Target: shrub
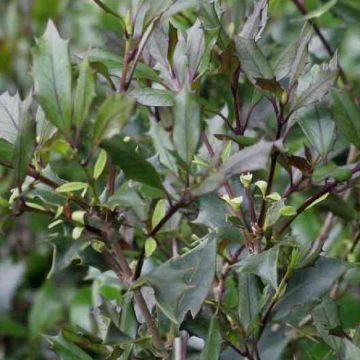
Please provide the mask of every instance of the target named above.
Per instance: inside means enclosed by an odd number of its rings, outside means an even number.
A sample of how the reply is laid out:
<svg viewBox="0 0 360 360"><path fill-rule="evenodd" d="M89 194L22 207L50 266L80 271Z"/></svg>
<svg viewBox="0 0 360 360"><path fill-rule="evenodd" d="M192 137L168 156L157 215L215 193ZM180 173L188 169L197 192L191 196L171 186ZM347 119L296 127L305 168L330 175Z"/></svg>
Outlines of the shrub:
<svg viewBox="0 0 360 360"><path fill-rule="evenodd" d="M41 333L61 359L152 359L156 358L193 359L281 359L360 358L359 329L346 311L357 296L352 289L358 285L359 224L357 190L359 173L360 117L355 91L339 64L338 58L315 21L337 3L331 2L309 14L301 1L294 1L304 16L293 24L271 16L276 13L276 3L260 0L243 10L243 2L197 1L147 1L116 7L97 1L97 12L110 21L117 30L123 55L95 47L81 52L69 52L69 42L61 37L52 19L32 49L33 90L23 97L5 92L0 97L0 164L5 168L3 182L13 184L0 201L6 225L10 228L12 215L38 213L39 230L53 248L52 266L44 283L33 299L28 322L28 348L17 353L12 345L14 358L28 358ZM1 319L5 339L25 336L23 326L10 316ZM330 56L324 62L308 45L319 40ZM296 26L296 35L280 36L275 27ZM25 270L5 260L1 266L21 274ZM8 288L19 286L13 274ZM43 346L36 356L48 358ZM358 308L353 318L360 319Z"/></svg>

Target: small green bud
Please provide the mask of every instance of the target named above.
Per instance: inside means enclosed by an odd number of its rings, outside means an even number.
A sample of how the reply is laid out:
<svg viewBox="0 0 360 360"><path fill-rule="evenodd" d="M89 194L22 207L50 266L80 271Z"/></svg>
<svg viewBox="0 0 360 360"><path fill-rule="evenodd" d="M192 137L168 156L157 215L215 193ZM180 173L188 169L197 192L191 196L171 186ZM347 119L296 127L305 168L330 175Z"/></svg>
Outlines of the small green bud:
<svg viewBox="0 0 360 360"><path fill-rule="evenodd" d="M253 176L251 173L246 173L248 174L244 174L240 175L240 181L244 186L244 187L248 188L251 184Z"/></svg>
<svg viewBox="0 0 360 360"><path fill-rule="evenodd" d="M76 222L84 225L85 223L85 216L86 212L84 211L74 211L71 216L72 220Z"/></svg>
<svg viewBox="0 0 360 360"><path fill-rule="evenodd" d="M234 210L236 210L236 211L240 209L240 206L243 201L243 197L241 196L233 198L231 198L227 195L223 195L221 198Z"/></svg>

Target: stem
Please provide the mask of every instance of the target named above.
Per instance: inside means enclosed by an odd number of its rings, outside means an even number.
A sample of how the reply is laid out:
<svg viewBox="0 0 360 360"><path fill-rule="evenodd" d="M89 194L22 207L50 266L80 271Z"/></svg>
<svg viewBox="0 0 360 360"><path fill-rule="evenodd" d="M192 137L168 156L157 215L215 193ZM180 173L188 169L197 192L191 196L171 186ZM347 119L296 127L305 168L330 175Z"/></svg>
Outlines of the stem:
<svg viewBox="0 0 360 360"><path fill-rule="evenodd" d="M133 273L123 253L119 243L119 236L116 230L112 228L109 229L108 224L104 224L105 227L103 233L107 241L110 245L113 250L122 272L125 276L126 281L131 284L133 277ZM149 331L153 337L154 345L159 349L163 348L161 337L158 331L155 321L150 312L145 301L140 289L134 289L134 297L135 301L139 307Z"/></svg>
<svg viewBox="0 0 360 360"><path fill-rule="evenodd" d="M54 189L55 189L61 185L57 183L41 174L32 167L27 168L27 175ZM82 198L75 195L70 195L69 199L77 203L77 205L84 209L84 210L88 210L90 207ZM0 160L0 165L12 169L14 168L12 163L2 160Z"/></svg>
<svg viewBox="0 0 360 360"><path fill-rule="evenodd" d="M232 78L231 86L231 90L233 98L236 123L236 129L235 127L236 133L237 135L242 134L243 134L244 130L240 115L241 109L240 100L238 90L238 86L240 71L240 66L238 66L235 71Z"/></svg>
<svg viewBox="0 0 360 360"><path fill-rule="evenodd" d="M108 197L109 197L114 194L115 190L115 185L116 169L114 165L111 160L112 159L109 159L108 165L109 177L108 175L107 193Z"/></svg>
<svg viewBox="0 0 360 360"><path fill-rule="evenodd" d="M255 204L253 196L251 191L249 187L245 186L245 194L246 196L250 214L252 225L256 225L257 224L257 220L255 210Z"/></svg>
<svg viewBox="0 0 360 360"><path fill-rule="evenodd" d="M123 67L120 81L119 92L125 92L127 87L126 84L127 74L129 63L131 57L130 48L130 43L128 39L126 39L125 49L125 53Z"/></svg>
<svg viewBox="0 0 360 360"><path fill-rule="evenodd" d="M274 236L275 238L279 238L295 219L303 212L313 203L325 194L331 191L337 184L338 183L334 182L326 186L321 190L304 201L302 205L296 210L296 214L288 219L287 221L283 223L283 224Z"/></svg>
<svg viewBox="0 0 360 360"><path fill-rule="evenodd" d="M271 159L270 169L267 181L267 186L266 190L265 195L262 202L259 216L258 220L258 224L260 228L262 228L264 224L265 220L267 204L266 200L266 196L270 194L272 190L272 186L274 178L277 160L279 153L277 150L272 154ZM283 121L283 106L280 107L280 111L278 114L277 108L275 105L275 109L277 116L277 127L276 140L279 140L281 136L281 131L285 121Z"/></svg>
<svg viewBox="0 0 360 360"><path fill-rule="evenodd" d="M190 204L193 200L194 199L187 199L187 200L184 198L178 202L174 205L172 205L164 216L159 222L147 235L147 237L150 237L155 238L157 233L158 233L168 220L180 209ZM145 259L145 248L143 248L137 262L137 265L134 274L134 278L135 280L139 278L141 274L142 267Z"/></svg>

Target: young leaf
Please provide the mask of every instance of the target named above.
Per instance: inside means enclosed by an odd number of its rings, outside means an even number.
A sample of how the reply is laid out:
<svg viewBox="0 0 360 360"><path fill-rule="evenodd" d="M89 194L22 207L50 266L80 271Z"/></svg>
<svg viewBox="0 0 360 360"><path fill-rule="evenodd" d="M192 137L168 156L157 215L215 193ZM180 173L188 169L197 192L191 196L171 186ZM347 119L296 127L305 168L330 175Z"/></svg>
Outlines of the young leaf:
<svg viewBox="0 0 360 360"><path fill-rule="evenodd" d="M68 46L68 41L61 38L53 22L50 20L43 36L37 42L37 46L33 52L33 66L35 95L44 111L48 120L56 127L66 134L69 130L71 125L71 105L72 101L71 86L71 67Z"/></svg>
<svg viewBox="0 0 360 360"><path fill-rule="evenodd" d="M274 77L272 70L260 48L258 46L254 40L248 39L238 36L235 40L237 55L240 62L241 69L253 83L257 79L273 79Z"/></svg>
<svg viewBox="0 0 360 360"><path fill-rule="evenodd" d="M101 175L106 165L107 159L107 155L106 151L102 149L100 152L94 167L93 176L93 177L96 181Z"/></svg>
<svg viewBox="0 0 360 360"><path fill-rule="evenodd" d="M345 90L335 89L332 93L332 98L333 102L332 106L332 110L336 124L340 131L345 137L349 141L355 145L360 149L360 114L359 110L353 102L349 94Z"/></svg>
<svg viewBox="0 0 360 360"><path fill-rule="evenodd" d="M231 176L262 169L266 167L273 144L273 143L262 140L254 145L248 147L230 156L228 160L220 167L216 173L212 173L206 177L204 181L191 192L195 195L202 195L213 191L223 183L225 179L230 178Z"/></svg>
<svg viewBox="0 0 360 360"><path fill-rule="evenodd" d="M216 314L211 317L209 328L206 339L204 348L200 356L200 360L215 360L219 359L220 352L221 348L221 342L222 340L219 321Z"/></svg>
<svg viewBox="0 0 360 360"><path fill-rule="evenodd" d="M82 62L79 67L79 77L78 77L76 89L74 97L74 122L76 127L80 128L83 123L86 119L89 113L90 106L95 95L95 79L93 71L90 66L89 62L86 57Z"/></svg>
<svg viewBox="0 0 360 360"><path fill-rule="evenodd" d="M166 213L166 203L167 203L165 199L160 199L155 206L152 218L152 229L154 229L165 215Z"/></svg>
<svg viewBox="0 0 360 360"><path fill-rule="evenodd" d="M145 255L146 257L150 257L156 249L157 247L157 245L156 241L152 238L147 238L145 242Z"/></svg>
<svg viewBox="0 0 360 360"><path fill-rule="evenodd" d="M56 188L56 192L62 193L64 192L68 192L77 191L85 189L88 185L87 183L81 182L68 182Z"/></svg>
<svg viewBox="0 0 360 360"><path fill-rule="evenodd" d="M171 92L166 90L151 88L138 88L140 89L135 89L129 92L129 96L134 97L138 103L148 106L169 107L174 106L174 100Z"/></svg>
<svg viewBox="0 0 360 360"><path fill-rule="evenodd" d="M198 143L200 135L200 108L193 94L184 89L175 97L174 116L174 122L173 141L177 151L181 158L189 165L193 159Z"/></svg>
<svg viewBox="0 0 360 360"><path fill-rule="evenodd" d="M118 134L123 127L129 119L133 106L133 100L129 97L125 95L121 94L117 94L109 97L104 101L98 110L95 120L94 129L93 139L95 144L98 144L102 139L111 137L113 135Z"/></svg>
<svg viewBox="0 0 360 360"><path fill-rule="evenodd" d="M159 307L170 320L179 325L183 322L185 315L189 310L194 318L200 309L212 283L215 271L216 247L216 233L211 233L204 237L199 245L182 256L175 257L157 267L148 274L139 279L134 285L136 287L146 284L154 288L156 301Z"/></svg>
<svg viewBox="0 0 360 360"><path fill-rule="evenodd" d="M131 141L125 143L121 136L116 136L104 141L100 144L109 154L116 165L120 167L124 172L126 177L159 189L163 190L162 182L159 175L153 166L135 151L136 144Z"/></svg>

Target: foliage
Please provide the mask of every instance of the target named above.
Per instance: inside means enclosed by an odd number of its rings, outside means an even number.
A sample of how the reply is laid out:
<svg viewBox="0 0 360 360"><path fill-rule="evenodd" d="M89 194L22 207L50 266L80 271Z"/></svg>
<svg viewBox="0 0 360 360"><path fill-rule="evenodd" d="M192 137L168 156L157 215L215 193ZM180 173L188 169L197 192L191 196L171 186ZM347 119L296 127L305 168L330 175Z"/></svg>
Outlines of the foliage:
<svg viewBox="0 0 360 360"><path fill-rule="evenodd" d="M215 0L71 1L1 1L0 6L0 226L0 357L4 359L176 359L360 359L359 262L359 211L360 135L358 41L360 6L356 1Z"/></svg>

